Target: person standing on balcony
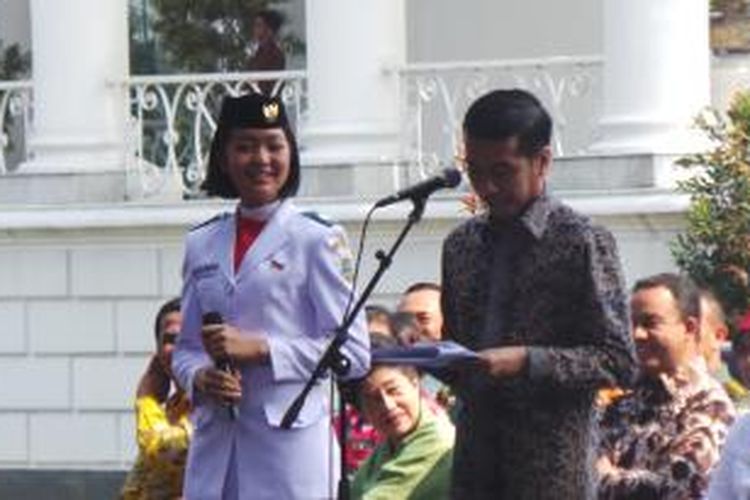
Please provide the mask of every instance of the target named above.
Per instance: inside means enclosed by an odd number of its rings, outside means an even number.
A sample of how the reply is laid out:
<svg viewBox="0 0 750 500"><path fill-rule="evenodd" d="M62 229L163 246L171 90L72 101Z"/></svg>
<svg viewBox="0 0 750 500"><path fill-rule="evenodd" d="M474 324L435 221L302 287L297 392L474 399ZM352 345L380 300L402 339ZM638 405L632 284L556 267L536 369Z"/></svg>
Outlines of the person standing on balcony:
<svg viewBox="0 0 750 500"><path fill-rule="evenodd" d="M281 429L281 421L290 404L301 391L344 313L349 297L350 254L342 229L300 212L289 199L295 195L301 178L297 143L289 127L284 106L278 99L256 94L225 98L210 153L207 177L203 186L208 194L240 201L232 213L223 213L193 228L187 235L183 275L183 328L174 354L173 369L180 383L186 388L193 405L194 437L189 451L184 490L186 499L278 499L327 498L335 491L338 449L333 442L327 383L314 386L291 429ZM364 376L369 366L369 344L364 315L354 322L342 351L351 360L351 377Z"/></svg>
<svg viewBox="0 0 750 500"><path fill-rule="evenodd" d="M253 23L253 45L248 63L248 71L283 71L286 67L286 57L279 40L279 33L284 21L284 17L280 12L270 9L266 9L259 12L255 17ZM259 89L266 95L278 94L279 88L274 92L277 83L274 79L258 82Z"/></svg>
<svg viewBox="0 0 750 500"><path fill-rule="evenodd" d="M479 352L478 364L456 369L445 378L454 385L460 400L453 477L453 499L591 499L596 494L594 472L594 398L598 387L628 384L635 372L635 355L629 328L627 298L614 238L610 233L547 194L545 189L552 159L550 144L552 121L536 97L523 90L496 90L481 97L469 107L463 122L466 169L473 188L488 210L457 227L443 242L442 283L443 337Z"/></svg>

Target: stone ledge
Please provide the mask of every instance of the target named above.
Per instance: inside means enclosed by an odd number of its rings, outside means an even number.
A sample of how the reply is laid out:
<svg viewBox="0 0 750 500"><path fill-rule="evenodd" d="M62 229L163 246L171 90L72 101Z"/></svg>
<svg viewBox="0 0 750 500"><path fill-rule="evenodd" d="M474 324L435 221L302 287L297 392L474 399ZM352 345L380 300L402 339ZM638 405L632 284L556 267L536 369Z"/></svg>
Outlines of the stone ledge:
<svg viewBox="0 0 750 500"><path fill-rule="evenodd" d="M5 204L66 204L86 202L97 203L122 201L126 199L126 175L124 171L84 172L57 172L45 173L17 172L9 173L0 177L0 199Z"/></svg>
<svg viewBox="0 0 750 500"><path fill-rule="evenodd" d="M572 156L555 159L551 170L550 187L556 191L598 191L648 189L652 188L673 189L677 180L686 176L687 171L674 164L678 155L634 154L625 155L596 155Z"/></svg>
<svg viewBox="0 0 750 500"><path fill-rule="evenodd" d="M38 499L79 500L117 498L126 475L126 471L103 471L0 469L0 498L11 499Z"/></svg>

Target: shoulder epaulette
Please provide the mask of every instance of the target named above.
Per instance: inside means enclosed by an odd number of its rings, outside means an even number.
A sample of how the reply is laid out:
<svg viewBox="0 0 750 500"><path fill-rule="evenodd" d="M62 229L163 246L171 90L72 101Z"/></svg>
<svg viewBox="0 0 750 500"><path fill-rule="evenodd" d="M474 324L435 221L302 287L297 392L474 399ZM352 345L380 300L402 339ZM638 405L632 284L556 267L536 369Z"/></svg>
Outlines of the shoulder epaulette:
<svg viewBox="0 0 750 500"><path fill-rule="evenodd" d="M327 227L331 227L335 225L331 220L327 219L319 214L318 212L311 211L302 212L302 215L309 219Z"/></svg>
<svg viewBox="0 0 750 500"><path fill-rule="evenodd" d="M230 215L227 213L221 213L207 220L197 224L195 226L191 227L189 231L194 231L203 227L207 226L225 218Z"/></svg>

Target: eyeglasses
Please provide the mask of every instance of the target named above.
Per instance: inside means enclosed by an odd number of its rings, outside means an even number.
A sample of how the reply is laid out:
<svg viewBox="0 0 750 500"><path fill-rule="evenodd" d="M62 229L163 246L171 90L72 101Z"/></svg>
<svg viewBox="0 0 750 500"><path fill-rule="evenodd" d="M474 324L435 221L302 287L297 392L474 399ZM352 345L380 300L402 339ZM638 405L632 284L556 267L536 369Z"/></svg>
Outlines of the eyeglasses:
<svg viewBox="0 0 750 500"><path fill-rule="evenodd" d="M488 181L497 186L508 184L517 176L522 169L523 163L512 164L510 163L501 163L485 165L480 165L470 162L464 157L457 156L455 159L461 170L466 172L472 182Z"/></svg>

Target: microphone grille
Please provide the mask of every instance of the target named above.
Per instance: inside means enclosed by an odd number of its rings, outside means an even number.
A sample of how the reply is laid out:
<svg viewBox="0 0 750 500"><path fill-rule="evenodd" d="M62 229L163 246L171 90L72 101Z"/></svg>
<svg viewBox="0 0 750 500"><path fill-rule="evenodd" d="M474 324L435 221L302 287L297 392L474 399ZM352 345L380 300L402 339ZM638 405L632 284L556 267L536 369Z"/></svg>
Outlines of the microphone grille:
<svg viewBox="0 0 750 500"><path fill-rule="evenodd" d="M454 188L460 184L462 176L461 172L457 169L453 168L447 168L443 170L443 176L445 180L446 187Z"/></svg>

